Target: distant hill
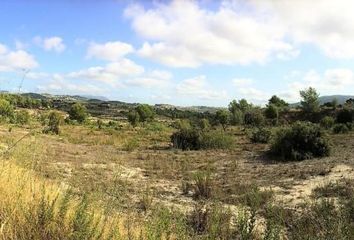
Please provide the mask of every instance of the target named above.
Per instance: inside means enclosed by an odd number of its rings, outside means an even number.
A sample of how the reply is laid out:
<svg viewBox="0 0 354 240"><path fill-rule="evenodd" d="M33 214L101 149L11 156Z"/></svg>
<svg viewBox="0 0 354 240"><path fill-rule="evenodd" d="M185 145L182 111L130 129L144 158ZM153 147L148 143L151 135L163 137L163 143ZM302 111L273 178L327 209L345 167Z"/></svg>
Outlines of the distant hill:
<svg viewBox="0 0 354 240"><path fill-rule="evenodd" d="M344 104L346 101L347 100L351 98L354 98L354 95L331 95L327 96L321 96L319 97L319 101L321 105L325 104L325 103L333 101L335 99L337 99L339 105L340 104ZM300 102L295 103L289 105L292 107L296 107L300 105Z"/></svg>
<svg viewBox="0 0 354 240"><path fill-rule="evenodd" d="M187 106L185 107L172 105L170 104L155 104L155 108L164 109L173 109L175 108L179 110L187 111L200 112L200 113L207 112L214 113L218 110L223 108L221 107L217 107L199 106Z"/></svg>
<svg viewBox="0 0 354 240"><path fill-rule="evenodd" d="M333 99L337 99L339 105L340 104L344 104L346 101L347 100L351 98L354 98L354 95L332 95L330 96L322 96L319 98L320 104L323 104L327 102L331 102Z"/></svg>
<svg viewBox="0 0 354 240"><path fill-rule="evenodd" d="M110 99L107 99L109 98L103 96L89 95L81 95L79 96L85 98L89 100L91 99L92 101L92 99L97 100L106 101L110 101Z"/></svg>

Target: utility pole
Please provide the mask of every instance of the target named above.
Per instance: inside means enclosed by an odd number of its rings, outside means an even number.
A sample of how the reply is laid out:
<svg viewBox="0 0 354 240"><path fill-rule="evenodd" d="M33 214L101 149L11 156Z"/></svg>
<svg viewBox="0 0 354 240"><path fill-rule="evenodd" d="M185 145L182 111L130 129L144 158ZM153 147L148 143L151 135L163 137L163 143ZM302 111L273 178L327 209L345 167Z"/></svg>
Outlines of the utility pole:
<svg viewBox="0 0 354 240"><path fill-rule="evenodd" d="M29 69L22 69L22 76L21 83L20 83L18 92L20 95L22 87L24 80L26 76L30 71Z"/></svg>

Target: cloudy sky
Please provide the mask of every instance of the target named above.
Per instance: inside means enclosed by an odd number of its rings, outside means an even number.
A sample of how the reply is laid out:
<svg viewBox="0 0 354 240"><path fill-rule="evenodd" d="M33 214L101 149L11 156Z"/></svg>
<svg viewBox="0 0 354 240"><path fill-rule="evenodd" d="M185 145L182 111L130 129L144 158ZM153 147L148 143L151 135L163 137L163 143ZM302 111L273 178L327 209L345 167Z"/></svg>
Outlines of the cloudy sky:
<svg viewBox="0 0 354 240"><path fill-rule="evenodd" d="M173 1L75 0L1 0L0 5L0 89L17 92L24 69L29 70L21 91L27 91L60 94L101 95L111 99L131 102L166 103L181 105L196 105L225 106L232 99L246 98L255 103L262 104L274 93L293 103L299 99L299 90L313 85L322 95L335 94L354 94L354 1L350 0L229 0L221 1L203 0L197 1L177 0Z"/></svg>

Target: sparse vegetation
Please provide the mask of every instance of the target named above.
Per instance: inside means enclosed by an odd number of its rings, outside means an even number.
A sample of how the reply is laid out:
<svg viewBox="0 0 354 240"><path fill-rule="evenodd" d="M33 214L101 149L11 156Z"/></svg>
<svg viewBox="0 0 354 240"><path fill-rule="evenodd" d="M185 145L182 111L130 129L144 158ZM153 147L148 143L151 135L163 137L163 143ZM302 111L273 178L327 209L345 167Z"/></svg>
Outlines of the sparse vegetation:
<svg viewBox="0 0 354 240"><path fill-rule="evenodd" d="M4 109L11 109L10 114L3 114L1 149L5 163L0 167L0 191L2 196L0 214L1 236L5 239L22 239L26 236L32 239L248 239L304 239L313 239L320 235L322 240L333 236L337 239L349 238L354 221L350 216L354 209L353 198L354 185L351 179L352 137L348 106L342 107L318 109L318 124L296 121L305 119L312 120L312 115L304 110L290 110L288 104L274 95L266 108L255 107L244 100L230 102L229 111L221 110L210 113L195 113L179 110L161 110L133 105L122 113L120 118L96 115L81 121L72 118L65 124L62 117L67 113L59 110L35 109L18 109L18 104L36 106L34 102L27 100L23 103L7 100ZM332 157L288 164L280 164L273 160L298 161L328 156L331 151ZM312 181L323 183L322 179L340 179L343 174L348 180L332 181L324 185L315 185ZM312 190L302 190L307 196L296 196L298 188L313 186ZM55 133L52 135L43 134L39 130L44 127L44 133ZM313 203L307 203L310 198L317 200ZM273 155L265 156L269 149ZM274 161L270 165L265 159ZM331 170L337 164L339 169ZM328 143L327 138L331 139L332 145ZM321 129L331 130L324 133ZM145 113L139 114L138 109Z"/></svg>

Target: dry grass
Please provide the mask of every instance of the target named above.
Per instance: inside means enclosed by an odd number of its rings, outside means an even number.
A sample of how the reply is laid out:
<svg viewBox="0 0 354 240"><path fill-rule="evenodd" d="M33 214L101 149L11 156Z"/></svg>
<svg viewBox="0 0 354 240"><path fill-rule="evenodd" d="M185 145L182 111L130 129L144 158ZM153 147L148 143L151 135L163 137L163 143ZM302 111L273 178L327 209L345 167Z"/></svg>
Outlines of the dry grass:
<svg viewBox="0 0 354 240"><path fill-rule="evenodd" d="M253 194L248 191L253 189L262 212L274 193L276 201L290 195L301 186L311 185L314 179L323 181L335 175L330 173L339 165L354 168L353 133L330 136L334 148L332 156L320 159L315 159L292 163L278 163L264 157L269 145L251 143L245 132L238 128L227 129L233 136L235 147L229 150L183 151L171 149L169 139L173 129L165 126L162 130L155 127L138 128L134 129L124 125L121 129L105 128L100 130L94 126L82 126L64 125L60 136L42 134L39 126L34 124L31 129L20 127L13 127L11 133L6 125L0 127L1 149L5 150L30 131L34 133L24 139L14 148L2 157L10 162L1 162L0 179L1 196L9 196L0 200L0 205L4 212L0 214L0 224L11 221L15 224L3 224L6 234L17 234L20 226L26 223L26 210L29 215L38 216L40 199L45 199L49 206L54 203L54 220L57 216L58 210L65 195L66 186L70 186L73 196L66 220L61 227L69 231L75 212L84 196L97 208L94 219L99 222L99 226L104 226L104 236L108 236L112 229L120 229L121 234L138 236L141 230L144 235L150 232L173 231L166 225L171 226L181 220L169 221L171 225L159 222L174 214L161 213L154 221L155 211L163 206L186 213L190 212L198 201L194 196L198 184L195 177L198 172L210 172L211 187L199 184L212 193L203 200L234 208L252 204ZM158 224L152 229L136 230L131 220ZM293 200L280 202L286 207L293 207ZM311 197L311 193L295 196L304 200ZM117 212L129 217L118 218L114 217ZM10 217L12 211L16 211L15 217ZM161 225L165 226L165 230L157 229ZM191 192L183 188L188 185ZM39 225L31 225L33 229Z"/></svg>

